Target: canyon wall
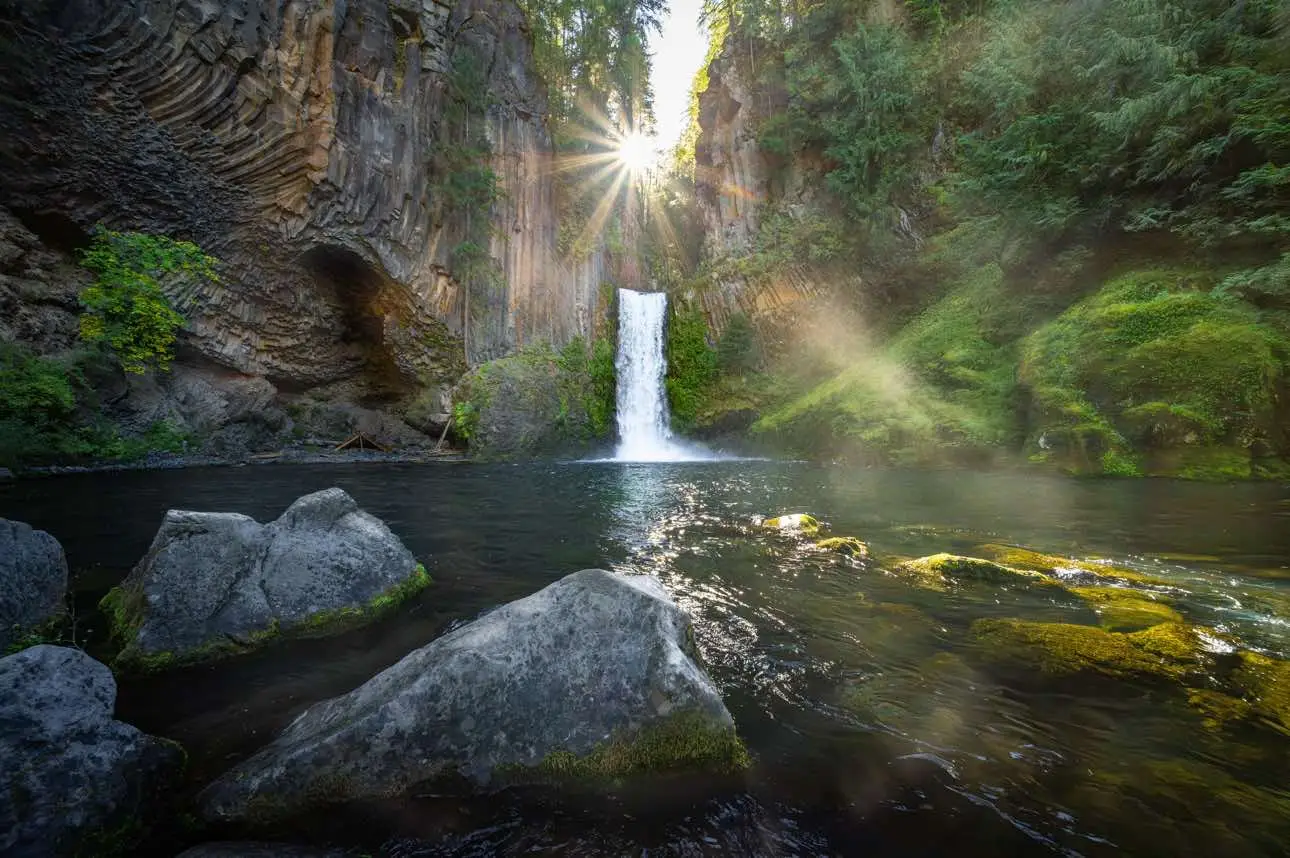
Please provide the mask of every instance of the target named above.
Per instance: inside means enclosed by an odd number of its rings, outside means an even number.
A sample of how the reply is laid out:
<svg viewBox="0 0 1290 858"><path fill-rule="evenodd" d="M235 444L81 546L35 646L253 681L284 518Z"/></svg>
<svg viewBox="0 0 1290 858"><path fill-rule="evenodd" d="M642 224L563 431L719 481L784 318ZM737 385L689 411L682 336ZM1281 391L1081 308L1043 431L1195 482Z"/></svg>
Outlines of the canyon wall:
<svg viewBox="0 0 1290 858"><path fill-rule="evenodd" d="M710 261L744 256L754 249L762 217L771 204L790 208L808 201L812 190L799 164L774 162L758 147L757 132L761 109L755 87L747 80L747 71L735 56L736 46L729 38L708 69L708 87L699 93L699 134L695 148L695 174L697 197L705 228L704 254ZM732 313L744 313L761 326L790 321L803 310L803 302L818 293L822 285L817 274L807 265L791 265L771 276L752 276L720 267L715 281L697 297L713 329L721 330Z"/></svg>
<svg viewBox="0 0 1290 858"><path fill-rule="evenodd" d="M450 385L466 368L541 339L557 345L593 333L606 258L600 250L576 265L566 265L557 250L558 224L543 84L535 76L525 18L508 0L157 0L47 0L43 4L0 3L11 8L0 56L5 95L0 104L0 207L13 215L0 268L34 237L45 251L80 247L95 224L190 239L220 260L220 282L174 286L171 297L187 319L176 376L189 371L237 385L251 379L285 395L322 390L350 400L383 406L433 384ZM445 204L435 152L447 143L448 73L460 51L482 59L488 87L485 125L501 195L490 211L489 250L501 275L486 286L466 289L452 271L453 249L467 236L466 214ZM10 333L43 347L41 330L58 326L30 307L51 304L72 311L63 293L26 282L22 289L0 283L0 298L36 321Z"/></svg>

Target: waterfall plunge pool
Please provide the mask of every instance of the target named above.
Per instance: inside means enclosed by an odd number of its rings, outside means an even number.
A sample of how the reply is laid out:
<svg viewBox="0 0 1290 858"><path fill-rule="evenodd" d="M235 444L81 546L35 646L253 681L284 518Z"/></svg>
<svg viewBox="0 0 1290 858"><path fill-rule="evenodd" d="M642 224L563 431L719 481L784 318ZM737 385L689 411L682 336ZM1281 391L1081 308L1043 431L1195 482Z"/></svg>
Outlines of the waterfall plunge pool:
<svg viewBox="0 0 1290 858"><path fill-rule="evenodd" d="M387 464L219 468L68 476L0 485L0 516L28 521L62 540L75 576L78 628L91 655L109 657L96 600L144 555L166 508L236 511L267 521L304 493L336 485L388 524L428 566L435 583L380 623L335 638L289 641L232 661L121 682L117 717L185 744L191 757L181 800L259 746L314 702L348 691L412 650L501 603L527 595L577 569L596 566L656 574L694 618L697 644L756 760L741 787L692 781L687 790L621 790L592 798L519 790L481 798L439 792L373 805L336 807L268 831L158 831L138 854L171 856L193 842L230 836L329 844L385 856L656 855L686 856L1017 855L1282 855L1290 833L1290 802L1283 779L1290 743L1275 726L1251 722L1209 725L1183 689L1168 683L1075 676L1053 681L996 665L968 633L972 621L1004 617L1097 624L1088 606L1045 589L967 583L941 593L888 574L898 558L945 551L969 554L988 541L1077 556L1099 555L1166 580L1170 604L1191 623L1222 629L1242 644L1282 658L1290 647L1290 488L1266 484L1210 485L1163 481L1075 481L1022 474L888 472L780 462L574 465L535 461L523 464ZM752 527L753 516L806 510L868 543L874 558L863 563L812 550L807 542Z"/></svg>

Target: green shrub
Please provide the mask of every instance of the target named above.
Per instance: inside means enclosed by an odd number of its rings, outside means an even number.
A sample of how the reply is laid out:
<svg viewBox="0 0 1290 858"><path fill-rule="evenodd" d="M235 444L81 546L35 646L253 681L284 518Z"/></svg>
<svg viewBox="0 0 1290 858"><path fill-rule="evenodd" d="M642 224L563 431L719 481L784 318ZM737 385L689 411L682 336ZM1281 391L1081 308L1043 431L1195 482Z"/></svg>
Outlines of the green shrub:
<svg viewBox="0 0 1290 858"><path fill-rule="evenodd" d="M717 375L717 355L708 342L708 330L706 321L700 309L683 306L674 301L670 306L667 328L666 350L667 372L665 384L674 427L685 432L695 423L705 398Z"/></svg>
<svg viewBox="0 0 1290 858"><path fill-rule="evenodd" d="M116 355L127 372L142 373L152 366L166 370L173 357L173 344L184 319L170 305L162 291L161 279L192 278L217 280L214 258L206 255L194 244L142 233L118 233L99 227L95 233L93 243L81 254L81 264L96 275L96 281L80 293L80 299L85 311L81 317L81 335L86 342L106 344Z"/></svg>

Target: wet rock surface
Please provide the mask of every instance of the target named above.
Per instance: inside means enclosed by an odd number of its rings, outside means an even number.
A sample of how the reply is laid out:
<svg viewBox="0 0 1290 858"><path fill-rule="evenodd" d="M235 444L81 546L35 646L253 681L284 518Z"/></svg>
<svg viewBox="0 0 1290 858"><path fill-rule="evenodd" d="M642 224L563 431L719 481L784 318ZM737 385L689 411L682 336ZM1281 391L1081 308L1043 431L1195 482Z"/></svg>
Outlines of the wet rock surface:
<svg viewBox="0 0 1290 858"><path fill-rule="evenodd" d="M80 650L41 644L0 660L0 790L7 800L0 801L0 854L21 858L95 853L95 838L111 837L111 829L132 822L151 804L160 785L181 766L182 752L175 744L148 735L112 717L117 687L109 669Z"/></svg>
<svg viewBox="0 0 1290 858"><path fill-rule="evenodd" d="M380 520L360 510L354 500L341 489L329 489L299 498L277 520L264 525L242 514L169 511L148 552L124 583L105 600L105 606L114 612L118 633L128 641L118 660L122 667L158 667L252 646L271 635L335 615L359 617L382 599L395 600L407 589L423 585L424 573L406 547Z"/></svg>
<svg viewBox="0 0 1290 858"><path fill-rule="evenodd" d="M35 530L25 523L0 519L0 652L21 636L58 617L64 612L68 578L68 566L63 550L57 539L45 531Z"/></svg>
<svg viewBox="0 0 1290 858"><path fill-rule="evenodd" d="M403 794L418 784L444 777L462 777L477 787L560 777L617 777L676 768L732 769L747 763L730 714L710 679L694 661L689 619L655 578L584 569L528 597L503 606L421 648L351 692L311 707L266 747L217 780L198 797L203 815L212 820L265 819L297 812L311 805Z"/></svg>

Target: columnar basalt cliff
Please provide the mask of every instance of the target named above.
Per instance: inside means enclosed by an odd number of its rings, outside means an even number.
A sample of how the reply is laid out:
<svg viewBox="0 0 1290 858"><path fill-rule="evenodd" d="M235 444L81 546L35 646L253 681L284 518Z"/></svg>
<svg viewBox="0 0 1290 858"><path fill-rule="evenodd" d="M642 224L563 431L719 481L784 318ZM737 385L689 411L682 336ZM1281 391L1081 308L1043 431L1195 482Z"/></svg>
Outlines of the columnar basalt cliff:
<svg viewBox="0 0 1290 858"><path fill-rule="evenodd" d="M695 148L695 176L698 201L705 228L705 255L712 260L744 256L753 249L765 207L773 202L791 205L806 198L811 192L796 164L787 164L777 171L757 143L758 95L734 55L735 43L729 39L708 68L708 87L699 94L698 122L700 131ZM800 301L815 294L820 287L808 266L794 265L776 273L774 277L752 276L736 271L722 272L700 298L704 311L713 327L720 329L732 313L741 312L761 321L791 319L790 307L801 311Z"/></svg>
<svg viewBox="0 0 1290 858"><path fill-rule="evenodd" d="M204 2L200 0L52 0L23 9L0 54L6 97L0 101L0 204L49 247L74 247L95 224L189 238L221 261L219 283L176 287L170 296L187 319L176 378L199 367L206 377L243 383L257 378L288 394L323 388L364 404L387 404L430 385L451 383L471 364L509 353L526 342L545 339L557 345L593 331L603 262L600 253L572 268L561 261L543 83L535 77L524 15L508 0L311 0ZM497 274L485 288L465 289L453 270L453 249L467 237L469 214L443 199L443 164L434 157L454 132L446 115L450 69L462 51L482 60L489 92L483 120L501 195L490 211L489 248Z"/></svg>

